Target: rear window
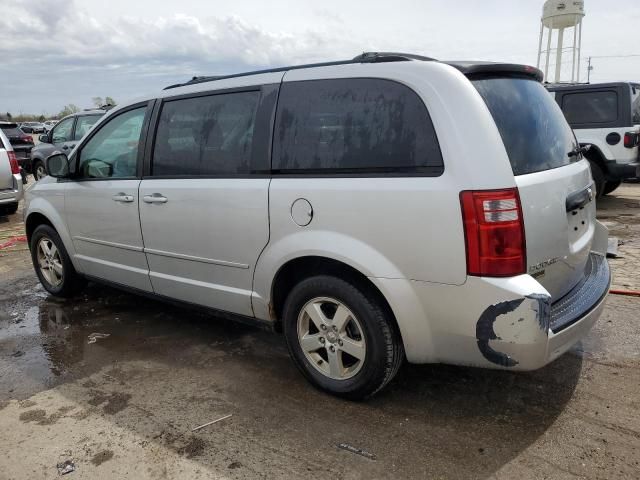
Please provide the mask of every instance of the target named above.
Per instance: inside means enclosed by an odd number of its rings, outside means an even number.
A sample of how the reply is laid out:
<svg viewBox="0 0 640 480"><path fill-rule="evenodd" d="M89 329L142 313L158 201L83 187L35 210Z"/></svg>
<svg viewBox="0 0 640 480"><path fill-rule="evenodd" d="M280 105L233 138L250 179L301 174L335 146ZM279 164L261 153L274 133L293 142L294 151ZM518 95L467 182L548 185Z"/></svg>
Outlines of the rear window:
<svg viewBox="0 0 640 480"><path fill-rule="evenodd" d="M595 124L615 122L618 118L618 97L616 91L602 91L598 92L587 92L564 94L562 102L562 109L567 119L570 124Z"/></svg>
<svg viewBox="0 0 640 480"><path fill-rule="evenodd" d="M561 167L570 163L572 159L568 154L577 147L575 137L562 112L553 98L538 81L521 78L489 78L476 80L472 82L483 98L489 109L499 130L511 164L514 175L522 175Z"/></svg>
<svg viewBox="0 0 640 480"><path fill-rule="evenodd" d="M5 135L12 137L15 136L20 136L25 135L23 131L16 127L7 127L3 126L1 127Z"/></svg>
<svg viewBox="0 0 640 480"><path fill-rule="evenodd" d="M409 88L393 81L377 79L332 79L293 82L284 84L281 90L276 123L273 163L274 170L284 173L324 174L329 173L389 173L439 175L443 170L442 156L433 126L425 105L415 92Z"/></svg>

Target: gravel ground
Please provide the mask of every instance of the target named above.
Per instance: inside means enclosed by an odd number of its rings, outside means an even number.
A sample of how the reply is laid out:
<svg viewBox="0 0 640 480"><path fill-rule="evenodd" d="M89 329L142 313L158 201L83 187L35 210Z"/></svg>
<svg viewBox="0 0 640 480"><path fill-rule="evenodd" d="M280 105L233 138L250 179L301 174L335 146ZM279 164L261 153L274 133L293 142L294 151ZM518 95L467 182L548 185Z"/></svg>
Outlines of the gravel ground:
<svg viewBox="0 0 640 480"><path fill-rule="evenodd" d="M284 342L280 336L95 285L73 301L61 301L47 295L35 279L25 242L0 250L0 479L50 479L58 475L57 464L72 459L76 468L67 478L85 479L232 478L482 478L511 479L640 478L640 328L638 316L640 298L610 296L605 312L589 336L566 355L539 371L519 374L439 365L405 366L388 389L366 403L345 402L317 392L305 382L288 359ZM637 232L640 221L640 186L625 185L599 203L599 216L624 243L620 248L621 259L611 260L617 288L638 289L640 284ZM21 214L0 220L0 244L22 234ZM194 432L192 428L231 414L227 419ZM338 448L344 442L375 457ZM91 333L110 334L89 344Z"/></svg>

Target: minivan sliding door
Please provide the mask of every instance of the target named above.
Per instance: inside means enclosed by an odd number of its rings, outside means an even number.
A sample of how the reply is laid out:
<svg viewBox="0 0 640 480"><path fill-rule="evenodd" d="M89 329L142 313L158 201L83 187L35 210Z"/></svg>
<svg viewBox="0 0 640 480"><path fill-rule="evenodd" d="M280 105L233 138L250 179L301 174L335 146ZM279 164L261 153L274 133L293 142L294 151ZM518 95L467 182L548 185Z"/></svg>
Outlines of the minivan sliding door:
<svg viewBox="0 0 640 480"><path fill-rule="evenodd" d="M159 110L154 144L150 150L150 175L144 177L140 187L140 217L151 281L155 293L188 302L245 315L252 315L251 297L254 266L269 237L268 209L270 126L278 88L278 84L195 94L164 99Z"/></svg>

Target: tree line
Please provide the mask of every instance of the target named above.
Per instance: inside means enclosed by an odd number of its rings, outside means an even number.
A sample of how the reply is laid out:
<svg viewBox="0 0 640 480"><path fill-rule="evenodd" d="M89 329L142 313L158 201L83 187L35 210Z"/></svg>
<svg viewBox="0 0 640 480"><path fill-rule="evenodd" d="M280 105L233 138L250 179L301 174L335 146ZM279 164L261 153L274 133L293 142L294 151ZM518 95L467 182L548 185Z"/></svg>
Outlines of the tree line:
<svg viewBox="0 0 640 480"><path fill-rule="evenodd" d="M5 121L21 122L32 121L43 122L49 119L53 119L57 120L69 115L80 111L81 109L76 105L71 103L66 105L56 114L50 116L43 114L24 114L26 113L13 114L10 112L0 113L0 120ZM114 106L118 104L111 96L101 97L92 97L92 102L95 108L98 108L106 106Z"/></svg>

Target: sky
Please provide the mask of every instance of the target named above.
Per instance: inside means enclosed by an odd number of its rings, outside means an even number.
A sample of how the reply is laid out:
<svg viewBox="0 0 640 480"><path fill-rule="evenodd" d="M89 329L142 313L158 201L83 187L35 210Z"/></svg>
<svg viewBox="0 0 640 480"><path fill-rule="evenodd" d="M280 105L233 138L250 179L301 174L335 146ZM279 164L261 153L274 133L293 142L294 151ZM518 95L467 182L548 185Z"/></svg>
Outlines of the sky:
<svg viewBox="0 0 640 480"><path fill-rule="evenodd" d="M70 103L86 108L92 105L92 98L110 96L120 103L198 75L214 75L295 64L351 58L364 51L396 51L416 53L440 59L486 60L536 64L542 0L313 0L236 0L232 1L198 0L163 1L158 0L0 0L0 112L54 114ZM637 0L585 0L586 16L583 23L582 68L584 73L587 56L639 55L625 58L594 58L591 81L640 80L640 44L637 33L640 17Z"/></svg>

